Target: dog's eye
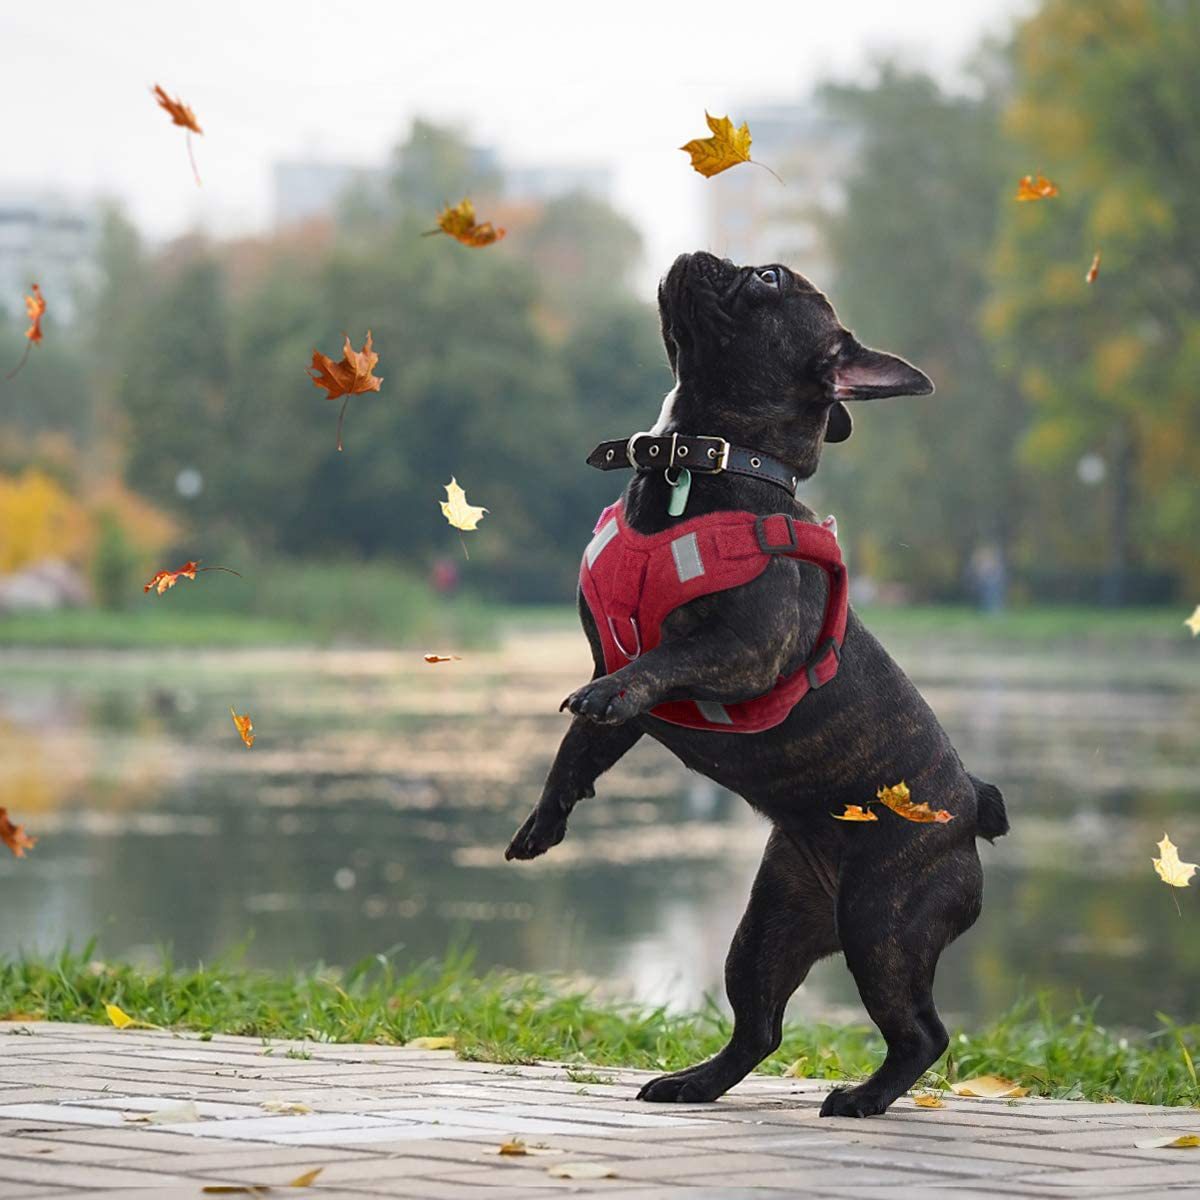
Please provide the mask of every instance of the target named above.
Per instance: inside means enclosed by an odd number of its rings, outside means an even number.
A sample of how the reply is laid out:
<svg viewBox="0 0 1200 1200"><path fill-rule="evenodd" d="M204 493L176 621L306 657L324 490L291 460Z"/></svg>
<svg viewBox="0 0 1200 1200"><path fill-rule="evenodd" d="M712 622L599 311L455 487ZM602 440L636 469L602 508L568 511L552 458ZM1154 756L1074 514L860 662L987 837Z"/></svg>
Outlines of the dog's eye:
<svg viewBox="0 0 1200 1200"><path fill-rule="evenodd" d="M758 278L763 282L773 287L778 287L779 281L779 273L773 268L768 268L757 272Z"/></svg>

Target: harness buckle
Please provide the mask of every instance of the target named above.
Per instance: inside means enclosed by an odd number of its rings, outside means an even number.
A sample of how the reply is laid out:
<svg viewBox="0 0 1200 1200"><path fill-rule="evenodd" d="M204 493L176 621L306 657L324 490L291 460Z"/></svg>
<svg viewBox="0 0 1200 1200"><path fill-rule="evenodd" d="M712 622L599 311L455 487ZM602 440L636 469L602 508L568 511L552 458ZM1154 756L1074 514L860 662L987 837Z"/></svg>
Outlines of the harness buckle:
<svg viewBox="0 0 1200 1200"><path fill-rule="evenodd" d="M820 680L815 669L831 649L839 666L842 658L840 647L835 637L829 636L810 657L805 666L805 670L810 690L817 690L832 679L836 673L825 680Z"/></svg>
<svg viewBox="0 0 1200 1200"><path fill-rule="evenodd" d="M787 554L797 551L799 547L797 534L793 520L785 514L779 513L758 517L755 523L755 531L759 547L762 552L769 554ZM783 519L788 533L788 540L782 543L773 543L768 540L766 522L776 518Z"/></svg>

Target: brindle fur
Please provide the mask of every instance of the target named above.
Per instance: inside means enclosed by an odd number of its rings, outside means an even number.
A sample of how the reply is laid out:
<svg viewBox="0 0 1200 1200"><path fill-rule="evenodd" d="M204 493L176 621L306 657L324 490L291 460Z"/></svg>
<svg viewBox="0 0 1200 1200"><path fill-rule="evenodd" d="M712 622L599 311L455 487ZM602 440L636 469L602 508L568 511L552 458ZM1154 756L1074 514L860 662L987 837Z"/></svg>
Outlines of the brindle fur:
<svg viewBox="0 0 1200 1200"><path fill-rule="evenodd" d="M864 1116L882 1113L940 1057L948 1042L931 994L936 963L946 944L971 926L980 912L983 879L974 839L1004 834L1008 827L999 791L969 776L937 719L909 680L851 610L838 674L831 683L805 697L781 725L756 735L687 730L648 715L664 700L693 699L735 703L763 693L809 656L822 621L827 585L819 568L777 556L753 583L690 602L666 618L661 645L609 675L587 604L579 608L595 661L594 679L563 701L574 715L537 804L513 838L505 857L532 859L562 840L574 804L594 794L595 780L647 733L690 767L743 797L774 825L746 908L729 951L724 978L735 1021L730 1043L710 1061L648 1082L638 1095L647 1101L714 1101L778 1047L786 1002L818 959L842 951L865 1006L887 1042L880 1069L859 1086L835 1089L824 1101L822 1115ZM806 479L815 471L824 441L849 437L850 419L842 400L932 391L928 378L900 359L864 348L842 327L825 297L803 278L775 265L779 286L772 288L761 272L701 253L680 256L658 289L663 338L678 385L665 430L724 437L783 459ZM735 475L694 475L686 518L730 508L816 521L813 511L766 482ZM914 824L883 811L875 824L848 824L831 819L847 803L862 804L881 786L903 780L920 800L954 813L949 824ZM663 474L635 474L624 493L626 520L641 533L655 533L672 525Z"/></svg>

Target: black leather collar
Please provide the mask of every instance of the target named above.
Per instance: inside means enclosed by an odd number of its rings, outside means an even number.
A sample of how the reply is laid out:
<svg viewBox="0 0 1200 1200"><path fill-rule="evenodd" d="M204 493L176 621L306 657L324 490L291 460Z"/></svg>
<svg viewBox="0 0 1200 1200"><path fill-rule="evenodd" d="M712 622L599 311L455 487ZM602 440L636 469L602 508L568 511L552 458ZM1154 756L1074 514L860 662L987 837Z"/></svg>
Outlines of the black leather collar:
<svg viewBox="0 0 1200 1200"><path fill-rule="evenodd" d="M767 454L734 446L722 438L679 434L656 435L640 431L627 439L602 442L587 456L588 465L601 470L632 469L639 471L666 470L685 467L697 474L733 473L760 479L780 487L794 497L800 480L795 470Z"/></svg>

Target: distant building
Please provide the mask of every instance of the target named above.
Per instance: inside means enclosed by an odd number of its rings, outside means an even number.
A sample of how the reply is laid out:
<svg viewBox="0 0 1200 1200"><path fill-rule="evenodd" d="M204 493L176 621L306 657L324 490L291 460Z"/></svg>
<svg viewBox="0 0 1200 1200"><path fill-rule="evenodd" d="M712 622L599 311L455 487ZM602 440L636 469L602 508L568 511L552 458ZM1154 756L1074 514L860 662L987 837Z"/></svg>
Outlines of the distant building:
<svg viewBox="0 0 1200 1200"><path fill-rule="evenodd" d="M364 191L368 197L385 195L394 168L370 168L344 162L313 160L296 160L275 163L272 169L274 225L280 229L305 223L314 219L335 217L340 200L352 189ZM535 164L508 168L501 165L492 148L472 147L469 174L476 178L503 177L503 200L514 204L542 203L563 195L580 192L605 200L610 197L613 177L610 168L595 166ZM442 198L447 202L454 202L461 197L456 195Z"/></svg>
<svg viewBox="0 0 1200 1200"><path fill-rule="evenodd" d="M301 224L316 218L332 216L344 195L353 187L364 187L372 193L385 187L389 172L383 169L362 167L346 163L313 160L276 162L272 169L273 207L274 224L278 228Z"/></svg>
<svg viewBox="0 0 1200 1200"><path fill-rule="evenodd" d="M100 229L99 213L95 205L46 190L6 189L0 192L0 306L11 319L25 319L24 297L33 282L39 283L55 321L68 324L75 319L78 289L95 283L97 268L96 258Z"/></svg>
<svg viewBox="0 0 1200 1200"><path fill-rule="evenodd" d="M780 262L811 278L820 287L828 286L832 265L822 235L820 214L843 203L843 183L858 151L852 131L827 115L815 99L730 110L735 124L748 123L753 139L750 156L762 166L740 166L713 177L705 187L707 249L742 264ZM784 183L777 181L764 167L769 167Z"/></svg>
<svg viewBox="0 0 1200 1200"><path fill-rule="evenodd" d="M613 186L613 171L608 167L593 165L529 165L504 168L504 197L513 201L548 201L569 194L580 193L605 201L610 200Z"/></svg>

